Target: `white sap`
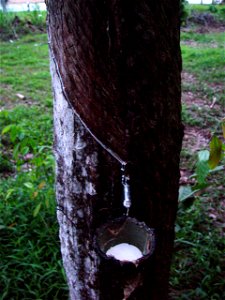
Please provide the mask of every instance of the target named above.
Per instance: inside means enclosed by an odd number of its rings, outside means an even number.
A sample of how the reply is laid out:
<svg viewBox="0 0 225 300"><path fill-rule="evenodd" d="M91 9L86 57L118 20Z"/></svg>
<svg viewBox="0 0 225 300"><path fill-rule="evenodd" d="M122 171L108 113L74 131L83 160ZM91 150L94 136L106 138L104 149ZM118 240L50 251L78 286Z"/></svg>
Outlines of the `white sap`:
<svg viewBox="0 0 225 300"><path fill-rule="evenodd" d="M106 253L108 256L112 256L117 259L121 261L134 261L142 257L143 256L141 252L137 247L127 243L123 243L116 245L108 249Z"/></svg>

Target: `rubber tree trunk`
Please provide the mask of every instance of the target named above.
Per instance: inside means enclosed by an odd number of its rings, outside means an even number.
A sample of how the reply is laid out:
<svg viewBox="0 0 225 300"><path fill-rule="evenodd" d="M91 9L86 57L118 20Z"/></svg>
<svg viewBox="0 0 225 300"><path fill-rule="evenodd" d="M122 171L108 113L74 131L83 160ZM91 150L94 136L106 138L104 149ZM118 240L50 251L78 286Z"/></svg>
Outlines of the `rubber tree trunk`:
<svg viewBox="0 0 225 300"><path fill-rule="evenodd" d="M56 170L56 183L57 213L60 230L61 249L64 267L66 272L71 300L122 299L167 299L170 264L173 250L174 234L174 224L177 210L179 177L179 159L183 133L181 121L180 84L181 62L179 40L179 0L147 1L143 0L129 1L116 0L108 1L78 0L48 0L48 29L52 80L54 95L54 119ZM154 228L156 233L156 248L153 256L146 260L142 267L130 272L117 265L112 265L103 259L96 249L95 237L96 229L109 220L123 215L125 211L122 205L121 166L118 160L127 162L131 185L132 203L130 215ZM98 143L93 137L98 137ZM110 154L106 149L112 150Z"/></svg>

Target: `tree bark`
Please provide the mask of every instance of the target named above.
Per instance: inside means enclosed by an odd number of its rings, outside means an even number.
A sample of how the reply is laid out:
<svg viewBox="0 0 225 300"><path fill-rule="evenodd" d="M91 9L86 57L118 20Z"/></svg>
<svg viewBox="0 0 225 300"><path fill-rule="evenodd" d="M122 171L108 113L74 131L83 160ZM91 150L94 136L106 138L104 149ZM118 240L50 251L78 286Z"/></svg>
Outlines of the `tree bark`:
<svg viewBox="0 0 225 300"><path fill-rule="evenodd" d="M174 224L176 215L179 183L179 158L183 133L181 121L181 97L180 82L181 62L179 40L179 1L166 0L157 2L140 0L132 1L48 0L48 29L54 97L54 117L56 169L56 192L58 207L58 220L60 228L61 250L72 300L121 299L168 299L168 279L174 239ZM139 268L130 269L104 260L97 251L94 238L97 228L109 220L123 215L125 211L122 205L122 194L120 165L116 159L127 162L131 181L132 206L129 214L151 227L155 228L157 239L155 253ZM97 137L101 144L95 141L93 136ZM104 149L110 149L112 156Z"/></svg>
<svg viewBox="0 0 225 300"><path fill-rule="evenodd" d="M8 0L1 0L0 3L1 1L1 5L4 12L6 12L6 7Z"/></svg>

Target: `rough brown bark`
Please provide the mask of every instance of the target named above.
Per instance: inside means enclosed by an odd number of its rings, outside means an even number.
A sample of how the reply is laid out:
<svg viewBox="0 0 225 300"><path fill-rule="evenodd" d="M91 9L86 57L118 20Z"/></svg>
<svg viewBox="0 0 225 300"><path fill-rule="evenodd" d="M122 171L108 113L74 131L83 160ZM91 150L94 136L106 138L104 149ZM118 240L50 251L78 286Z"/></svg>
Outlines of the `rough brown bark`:
<svg viewBox="0 0 225 300"><path fill-rule="evenodd" d="M71 299L155 299L166 300L168 296L168 278L174 238L174 224L177 208L179 173L179 158L182 136L180 93L180 79L181 63L179 41L179 1L166 0L160 1L137 1L48 0L48 29L52 62L53 85L55 93L55 144L57 171L56 185L62 254L70 288ZM95 250L93 238L96 228L111 218L121 216L124 212L121 202L120 164L92 139L83 121L95 136L122 159L129 162L128 167L131 178L132 200L131 215L156 229L157 240L155 254L137 270L130 270L101 259ZM73 109L80 116L81 120L73 114Z"/></svg>

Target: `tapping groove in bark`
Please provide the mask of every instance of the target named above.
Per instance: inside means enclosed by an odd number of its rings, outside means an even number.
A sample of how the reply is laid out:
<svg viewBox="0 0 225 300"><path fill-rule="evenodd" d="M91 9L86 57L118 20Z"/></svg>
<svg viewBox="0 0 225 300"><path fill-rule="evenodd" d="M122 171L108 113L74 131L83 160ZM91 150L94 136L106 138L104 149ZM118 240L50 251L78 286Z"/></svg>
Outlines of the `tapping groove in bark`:
<svg viewBox="0 0 225 300"><path fill-rule="evenodd" d="M164 83L173 85L175 75L174 68L179 69L180 59L177 54L178 49L174 42L179 42L179 32L174 30L172 38L166 33L164 29L178 24L173 24L173 12L179 9L173 1L162 1L167 14L162 14L160 7L147 1L135 1L129 2L116 0L110 1L79 0L75 3L71 0L65 1L49 1L48 6L53 13L49 21L50 27L55 29L51 33L52 48L63 80L64 88L73 106L81 118L96 136L124 160L129 160L130 156L129 143L130 139L140 135L141 131L148 129L157 130L157 125L168 105L165 101L168 97L163 88ZM153 102L161 98L161 103L156 110ZM176 129L176 124L171 116L171 122ZM172 51L174 56L170 57Z"/></svg>
<svg viewBox="0 0 225 300"><path fill-rule="evenodd" d="M104 300L141 299L167 300L168 296L168 278L174 238L174 225L177 208L179 177L179 160L183 131L181 122L180 83L181 62L179 40L179 1L163 0L157 2L144 0L125 1L119 0L104 1L84 0L48 0L48 31L52 61L52 73L55 104L54 102L56 170L56 188L62 255L70 289L70 296L72 300L100 299ZM120 165L93 140L88 131L73 112L72 107L90 130L108 147L129 163L128 166L131 179L132 205L130 215L156 229L157 240L155 254L138 269L121 268L118 264L109 264L96 253L93 238L96 228L111 219L123 215Z"/></svg>

